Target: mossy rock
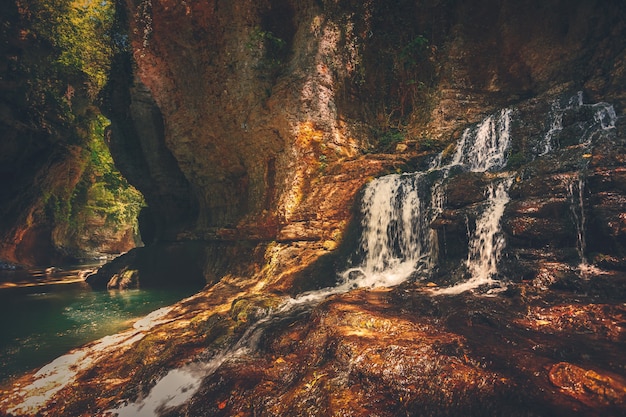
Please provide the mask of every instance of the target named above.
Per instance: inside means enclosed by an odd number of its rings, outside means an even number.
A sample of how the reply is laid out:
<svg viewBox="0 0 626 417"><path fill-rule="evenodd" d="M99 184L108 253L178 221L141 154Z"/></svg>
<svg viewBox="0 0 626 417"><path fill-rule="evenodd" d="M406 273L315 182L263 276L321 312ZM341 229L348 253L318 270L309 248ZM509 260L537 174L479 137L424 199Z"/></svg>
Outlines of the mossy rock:
<svg viewBox="0 0 626 417"><path fill-rule="evenodd" d="M140 275L138 269L124 269L118 273L113 275L107 286L109 288L125 289L138 288L139 286L139 279Z"/></svg>
<svg viewBox="0 0 626 417"><path fill-rule="evenodd" d="M236 327L238 328L257 321L267 316L270 312L278 307L282 304L283 300L282 298L271 294L255 294L257 295L246 296L235 299L232 304L230 312L231 317L236 323Z"/></svg>
<svg viewBox="0 0 626 417"><path fill-rule="evenodd" d="M207 318L199 316L191 320L190 324L195 330L204 335L205 344L219 344L227 337L231 334L232 324L225 315L218 314L212 314Z"/></svg>

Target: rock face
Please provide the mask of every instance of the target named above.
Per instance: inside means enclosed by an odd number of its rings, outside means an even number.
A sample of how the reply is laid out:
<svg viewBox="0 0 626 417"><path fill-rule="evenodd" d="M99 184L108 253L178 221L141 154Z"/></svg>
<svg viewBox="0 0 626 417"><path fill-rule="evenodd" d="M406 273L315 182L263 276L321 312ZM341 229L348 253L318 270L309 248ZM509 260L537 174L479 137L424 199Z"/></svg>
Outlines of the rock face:
<svg viewBox="0 0 626 417"><path fill-rule="evenodd" d="M218 416L328 415L343 414L358 416L433 415L590 416L623 414L626 407L626 382L622 362L625 338L623 324L626 314L624 304L593 293L593 286L622 290L626 277L603 277L594 283L586 281L580 293L555 292L550 295L528 282L499 297L478 297L468 293L452 297L434 297L426 286L410 284L387 290L358 290L333 296L318 305L284 310L285 297L264 286L258 276L251 279L227 277L196 295L139 321L128 331L99 340L58 359L41 372L25 375L3 391L0 409L9 415L71 414L79 416L138 415Z"/></svg>
<svg viewBox="0 0 626 417"><path fill-rule="evenodd" d="M533 144L546 121L538 120L556 98L584 91L586 101L609 101L620 112L624 102L624 21L595 3L550 2L540 7L526 3L490 2L475 6L434 1L418 3L403 1L392 7L377 1L364 4L336 4L332 2L291 2L287 0L231 4L216 2L187 4L165 1L127 2L124 7L131 40L130 56L120 57L111 81L107 112L113 121L111 149L121 170L145 195L151 213L148 218L155 241L209 241L296 242L322 255L347 229L352 201L369 176L416 165L418 154L456 139L466 126L498 108L513 104L533 114L527 126L519 126L521 140L511 152L518 166L532 161ZM517 211L517 219L506 220L506 228L528 258L532 248L547 244L563 253L563 241L573 242L568 219L540 218L544 212L570 211L565 181L559 190L544 189L554 201L526 201L512 204L507 212ZM611 235L615 242L604 254L605 263L622 252L615 223L620 199L608 190L598 194L585 194L584 199L602 204L585 218L592 222L606 223L596 241ZM589 170L590 182L613 176L611 172L591 173L613 144L596 146ZM531 182L549 181L550 171L537 165L535 178L514 186L517 194L525 187L540 192ZM483 199L463 186L463 196L449 189L456 208ZM393 147L398 139L404 142L396 155L368 158L363 154ZM551 243L531 236L551 229ZM606 170L621 166L614 155Z"/></svg>
<svg viewBox="0 0 626 417"><path fill-rule="evenodd" d="M56 19L42 11L48 3L35 1L19 2L10 1L3 3L2 14L4 25L0 34L2 62L0 71L0 260L27 265L48 265L71 261L81 258L128 251L139 243L134 219L128 222L112 220L109 215L110 203L104 207L95 203L92 197L92 187L104 173L94 171L94 155L98 156L91 142L98 116L87 74L60 64L60 45L52 41ZM65 1L53 10L60 14ZM120 173L107 170L117 180Z"/></svg>
<svg viewBox="0 0 626 417"><path fill-rule="evenodd" d="M485 204L493 178L505 176L512 179L502 220L502 231L506 244L500 269L501 277L511 280L537 279L537 285L548 286L556 282L544 282L546 273L557 280L573 277L579 269L595 264L610 269L623 270L624 239L619 212L624 210L616 208L623 200L622 165L615 156L624 152L623 125L609 103L583 104L583 96L581 91L577 94L567 93L550 101L532 99L511 110L511 119L507 135L510 140L507 164L497 172L464 172L453 174L443 184L445 202L440 213L430 225L438 232L440 270L438 275L448 276L468 258L469 242ZM483 123L476 129L484 128L487 124ZM605 180L611 184L608 190Z"/></svg>

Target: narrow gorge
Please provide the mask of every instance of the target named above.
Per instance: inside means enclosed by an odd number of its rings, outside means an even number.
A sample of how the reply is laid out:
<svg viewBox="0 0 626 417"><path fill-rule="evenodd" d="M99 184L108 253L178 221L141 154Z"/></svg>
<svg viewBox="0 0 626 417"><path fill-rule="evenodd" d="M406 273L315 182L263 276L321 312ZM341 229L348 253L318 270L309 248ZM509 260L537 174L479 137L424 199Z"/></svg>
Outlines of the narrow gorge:
<svg viewBox="0 0 626 417"><path fill-rule="evenodd" d="M187 298L126 323L124 328L72 350L41 367L12 377L0 387L0 416L397 416L401 415L616 416L626 413L626 118L626 4L620 1L398 1L305 0L223 1L119 0L111 4L111 52L106 84L80 113L111 122L102 135L115 163L114 175L89 168L82 141L62 139L79 123L50 124L52 110L36 114L32 100L13 105L22 88L18 76L4 76L0 87L7 93L0 103L3 155L0 242L0 265L42 265L95 254L123 253L85 278L95 292L118 294L143 289L203 288ZM74 189L83 177L97 185L105 177L141 193L143 198L115 197L126 209L128 224L88 220L89 227L63 226L63 196L79 207ZM28 70L39 57L17 23L5 25L3 51L12 63L1 70L21 69L25 77L43 73ZM38 2L10 2L22 25ZM72 120L79 121L78 91L70 101ZM86 81L62 80L63 94ZM103 223L125 237L102 231Z"/></svg>

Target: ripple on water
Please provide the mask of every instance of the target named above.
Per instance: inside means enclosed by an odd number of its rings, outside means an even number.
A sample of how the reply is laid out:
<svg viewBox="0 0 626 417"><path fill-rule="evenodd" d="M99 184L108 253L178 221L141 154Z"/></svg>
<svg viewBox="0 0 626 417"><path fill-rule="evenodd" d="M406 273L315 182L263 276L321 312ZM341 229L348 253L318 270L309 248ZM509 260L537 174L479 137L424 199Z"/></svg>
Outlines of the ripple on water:
<svg viewBox="0 0 626 417"><path fill-rule="evenodd" d="M94 340L132 327L133 321L142 316L191 294L198 289L186 288L178 290L156 290L94 291L82 281L63 285L51 284L5 288L0 287L0 365L0 383L50 361L72 349Z"/></svg>

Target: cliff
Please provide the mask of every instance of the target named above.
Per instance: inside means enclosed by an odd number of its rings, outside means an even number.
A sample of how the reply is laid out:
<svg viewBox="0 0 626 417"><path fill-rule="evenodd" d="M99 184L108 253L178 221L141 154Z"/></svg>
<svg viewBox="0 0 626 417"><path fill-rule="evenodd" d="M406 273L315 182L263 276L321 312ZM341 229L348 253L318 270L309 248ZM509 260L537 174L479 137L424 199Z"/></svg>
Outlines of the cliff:
<svg viewBox="0 0 626 417"><path fill-rule="evenodd" d="M55 2L37 1L7 2L2 7L3 28L0 34L2 62L0 72L0 260L29 266L58 264L86 258L128 251L139 243L136 219L142 200L140 194L131 188L115 168L104 142L104 130L107 123L102 117L96 103L100 79L107 60L100 51L103 40L95 40L99 32L93 28L94 10L88 9L83 15L67 1ZM88 66L73 48L78 49L100 63Z"/></svg>
<svg viewBox="0 0 626 417"><path fill-rule="evenodd" d="M624 25L618 13L609 13L597 2L551 2L538 6L530 3L488 2L479 6L464 2L400 2L392 6L383 3L299 2L280 1L230 4L214 3L141 2L120 3L131 41L127 52L118 56L111 78L107 113L113 122L110 148L123 174L144 193L148 206L143 223L144 242L204 242L209 246L240 246L240 242L265 243L277 242L288 250L309 251L314 259L335 248L347 232L356 193L369 178L389 171L419 169L422 156L444 148L459 137L463 129L497 109L542 100L546 103L583 90L587 102L608 101L618 109L623 105ZM225 273L207 259L205 274L210 282ZM619 257L623 242L603 251ZM613 236L622 232L604 230L596 239ZM549 108L535 109L536 124ZM613 159L605 168L620 167L623 162ZM529 150L518 144L518 157Z"/></svg>

